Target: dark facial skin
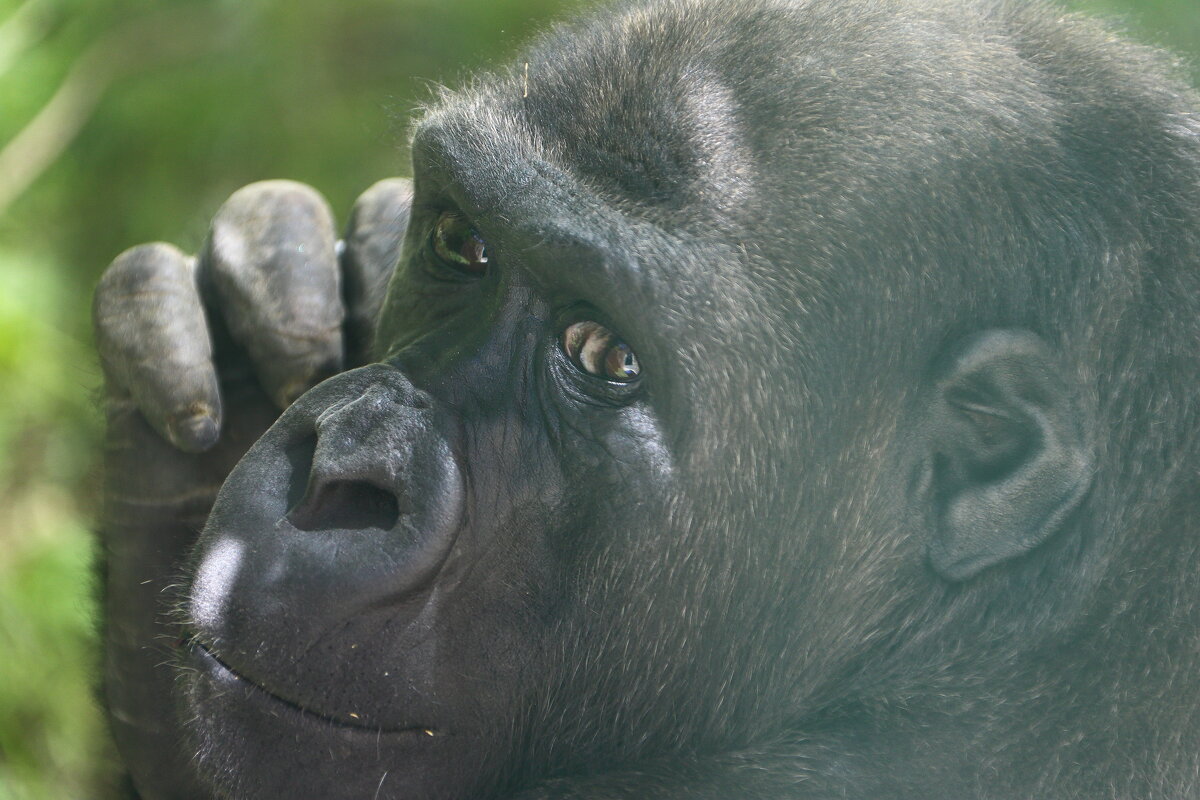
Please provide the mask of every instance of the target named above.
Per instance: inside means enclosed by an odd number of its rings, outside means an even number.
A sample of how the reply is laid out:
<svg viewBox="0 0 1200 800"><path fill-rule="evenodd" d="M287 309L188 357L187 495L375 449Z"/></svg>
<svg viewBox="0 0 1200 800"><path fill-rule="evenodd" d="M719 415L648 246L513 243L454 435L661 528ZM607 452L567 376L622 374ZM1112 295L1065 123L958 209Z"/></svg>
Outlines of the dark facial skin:
<svg viewBox="0 0 1200 800"><path fill-rule="evenodd" d="M969 4L694 0L611 9L545 36L513 68L433 104L414 129L412 182L382 182L361 198L339 249L325 204L307 187L279 182L247 187L222 209L196 265L164 245L134 249L117 260L96 294L98 339L109 379L108 696L115 734L143 797L498 798L1176 798L1200 793L1200 586L1197 381L1200 338L1200 98L1173 78L1167 60L1053 8L989 9Z"/></svg>

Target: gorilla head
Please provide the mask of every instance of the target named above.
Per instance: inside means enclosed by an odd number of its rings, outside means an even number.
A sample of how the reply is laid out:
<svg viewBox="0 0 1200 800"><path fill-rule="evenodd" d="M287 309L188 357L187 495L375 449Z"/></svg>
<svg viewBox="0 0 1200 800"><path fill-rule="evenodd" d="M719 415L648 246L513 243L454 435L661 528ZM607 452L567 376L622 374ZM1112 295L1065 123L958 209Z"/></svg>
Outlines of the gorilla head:
<svg viewBox="0 0 1200 800"><path fill-rule="evenodd" d="M212 791L236 797L536 798L1178 796L1197 790L1197 549L1188 510L1197 511L1200 140L1196 97L1167 76L1162 57L1040 4L664 0L608 11L549 33L510 69L440 98L414 128L412 217L376 330L376 363L331 378L296 401L233 470L191 555L182 605L191 642L180 672L181 719Z"/></svg>

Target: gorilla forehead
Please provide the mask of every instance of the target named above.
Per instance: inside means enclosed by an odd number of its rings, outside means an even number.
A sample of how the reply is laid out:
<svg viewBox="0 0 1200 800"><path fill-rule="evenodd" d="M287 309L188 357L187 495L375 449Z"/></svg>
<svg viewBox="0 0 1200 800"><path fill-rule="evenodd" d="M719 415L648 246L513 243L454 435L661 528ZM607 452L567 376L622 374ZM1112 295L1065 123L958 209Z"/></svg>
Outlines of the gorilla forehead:
<svg viewBox="0 0 1200 800"><path fill-rule="evenodd" d="M756 209L755 187L787 187L790 195L811 194L814 206L827 205L828 194L902 171L991 154L999 149L1053 146L1057 100L1046 94L1036 66L1024 53L1038 44L1023 41L1021 15L1048 13L1038 5L1020 8L1001 3L913 3L906 0L817 2L769 0L664 0L621 8L613 25L611 9L549 32L506 72L484 78L430 108L417 132L418 140L436 130L458 141L452 159L464 163L464 148L478 152L467 164L527 149L526 155L562 166L609 203L660 222L705 226ZM769 175L757 170L764 163L773 165Z"/></svg>
<svg viewBox="0 0 1200 800"><path fill-rule="evenodd" d="M752 343L774 374L811 374L820 369L806 354L823 351L816 339L868 327L858 319L887 308L900 291L936 293L937 287L899 279L961 264L963 251L978 254L974 268L994 275L997 286L1019 286L1006 277L1013 254L995 246L1011 223L1023 170L1042 181L1060 160L1055 107L1016 33L1021 26L1003 4L849 0L804 3L775 0L661 0L607 11L548 32L507 70L485 77L431 105L414 131L413 156L419 196L439 182L500 253L535 253L527 267L556 269L555 283L593 278L598 291L619 292L619 303L602 294L582 294L610 312L689 308L687 319L655 319L657 330L690 329L691 363L708 364L733 338ZM1042 204L1057 182L1045 180L1042 192L1026 193ZM616 318L621 330L634 334L642 320ZM658 285L636 285L638 263L654 264L639 277ZM654 362L653 344L638 342L639 352ZM704 280L678 279L689 272Z"/></svg>
<svg viewBox="0 0 1200 800"><path fill-rule="evenodd" d="M881 345L892 354L887 362L901 372L949 330L1014 323L1040 330L1070 328L1092 301L1065 309L1034 298L1096 292L1087 280L1113 245L1140 248L1139 220L1114 210L1113 191L1162 193L1164 165L1178 160L1176 144L1158 140L1158 130L1180 130L1179 121L1143 125L1180 103L1147 86L1164 75L1163 57L1112 37L1098 25L1038 2L916 2L912 0L785 2L778 0L661 0L612 11L552 30L506 71L484 77L430 107L414 132L414 171L418 185L435 173L473 219L498 218L487 238L510 254L537 250L541 262L584 267L588 254L621 272L619 281L605 275L595 283L618 288L627 307L691 309L679 323L713 345L694 362L704 364L731 333L771 351L760 361L799 375L821 370L807 354L838 352L838 375L851 345L823 349L819 337L844 337L846 330L884 330L890 305L905 302L932 310L911 321L909 347L857 339L878 377ZM976 301L945 305L950 288L970 279ZM662 286L635 286L626 279L638 263L655 264L643 277ZM566 242L567 260L548 257L556 242Z"/></svg>
<svg viewBox="0 0 1200 800"><path fill-rule="evenodd" d="M735 89L721 67L703 49L698 29L709 17L699 17L693 27L654 8L627 10L616 28L594 19L559 29L542 39L508 71L482 79L465 91L448 95L428 113L416 133L416 145L426 137L442 139L453 151L448 161L462 161L461 147L486 158L523 149L525 158L566 170L602 203L661 219L664 214L719 213L735 208L751 180L751 161L739 118ZM481 159L467 158L476 167Z"/></svg>

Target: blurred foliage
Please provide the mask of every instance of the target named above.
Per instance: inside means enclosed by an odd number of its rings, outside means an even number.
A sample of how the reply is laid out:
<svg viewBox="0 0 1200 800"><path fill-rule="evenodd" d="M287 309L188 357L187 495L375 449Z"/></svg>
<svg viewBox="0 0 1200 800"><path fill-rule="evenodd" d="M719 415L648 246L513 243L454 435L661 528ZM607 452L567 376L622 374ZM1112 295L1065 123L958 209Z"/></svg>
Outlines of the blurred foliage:
<svg viewBox="0 0 1200 800"><path fill-rule="evenodd" d="M0 0L0 150L18 140L17 157L0 163L0 186L16 186L7 199L0 189L0 800L53 800L104 797L113 762L93 696L97 663L89 523L95 508L95 466L100 427L98 370L91 352L87 307L91 288L106 263L121 249L137 242L168 237L190 251L200 244L210 215L230 192L249 181L285 176L317 185L343 213L357 193L379 178L405 172L404 121L437 82L452 84L477 66L504 56L574 0ZM1200 54L1200 9L1195 0L1073 0L1071 6L1122 17L1143 39Z"/></svg>

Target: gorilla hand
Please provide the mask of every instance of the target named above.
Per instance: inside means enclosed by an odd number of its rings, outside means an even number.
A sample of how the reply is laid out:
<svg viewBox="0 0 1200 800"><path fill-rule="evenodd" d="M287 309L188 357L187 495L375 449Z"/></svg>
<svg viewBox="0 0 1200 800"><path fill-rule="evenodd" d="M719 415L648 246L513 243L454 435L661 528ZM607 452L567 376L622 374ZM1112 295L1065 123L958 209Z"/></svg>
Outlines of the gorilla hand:
<svg viewBox="0 0 1200 800"><path fill-rule="evenodd" d="M169 652L179 637L163 600L230 469L293 399L327 376L366 360L375 319L407 225L412 188L407 180L391 179L376 183L355 203L344 242L337 242L332 215L325 200L308 186L286 181L257 182L238 191L218 211L201 255L192 259L166 243L140 245L120 254L103 275L93 300L96 338L106 379L107 428L102 539L105 551L106 687L112 726L123 752L142 751L159 767L149 784L137 787L147 797L197 796L171 734L180 726L171 718Z"/></svg>

